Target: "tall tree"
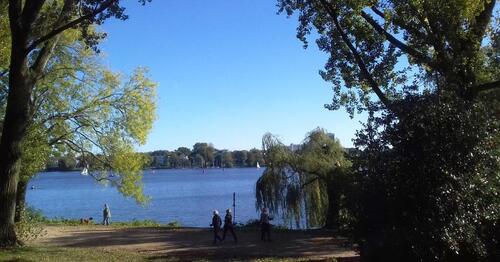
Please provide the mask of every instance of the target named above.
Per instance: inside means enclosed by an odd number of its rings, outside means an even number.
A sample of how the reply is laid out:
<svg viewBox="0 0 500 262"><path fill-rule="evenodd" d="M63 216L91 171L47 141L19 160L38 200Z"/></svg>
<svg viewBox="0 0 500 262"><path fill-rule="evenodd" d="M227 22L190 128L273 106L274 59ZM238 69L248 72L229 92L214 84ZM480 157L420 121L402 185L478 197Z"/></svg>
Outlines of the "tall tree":
<svg viewBox="0 0 500 262"><path fill-rule="evenodd" d="M38 82L33 92L35 97L33 106L37 108L30 123L23 150L20 180L18 184L16 216L18 218L24 204L24 196L29 178L41 169L39 162L46 157L45 148L52 148L53 153L65 155L61 160L73 161L71 169L77 165L89 168L91 176L97 180L111 182L126 196L135 198L139 202L145 202L140 181L142 164L147 161L139 155L126 162L112 163L120 153L131 154L132 145L144 143L146 135L151 128L154 119L155 101L155 85L145 75L142 69L136 71L130 80L122 85L120 76L109 71L100 64L98 55L86 48L78 40L78 32L70 30L64 33L54 51L56 62L47 69L43 79ZM109 179L106 174L107 170L116 172L121 169L129 172L121 174L120 179ZM119 148L130 148L125 151L115 149ZM110 136L119 131L120 136ZM35 132L36 136L30 135L30 131Z"/></svg>
<svg viewBox="0 0 500 262"><path fill-rule="evenodd" d="M298 37L307 45L307 36L315 28L319 36L316 41L320 49L330 55L321 76L333 84L334 98L328 109L338 109L343 105L352 116L357 111L369 110L369 122L357 135L357 145L360 150L355 156L357 184L361 186L359 223L362 260L370 261L498 261L498 244L500 240L499 213L499 203L497 195L500 189L498 139L500 82L499 35L499 16L497 2L493 0L470 1L466 0L449 1L431 0L422 1L322 0L277 0L281 11L290 15L297 11L299 15Z"/></svg>
<svg viewBox="0 0 500 262"><path fill-rule="evenodd" d="M497 0L470 1L466 0L452 1L431 0L423 1L379 1L367 0L353 1L331 0L278 0L279 11L291 15L298 11L299 25L297 31L298 38L307 46L308 42L307 37L315 27L319 36L316 42L319 48L330 55L321 76L333 84L334 95L332 103L326 107L330 109L337 109L343 105L352 116L356 111L385 109L396 110L395 102L406 94L435 90L440 93L450 92L464 99L471 100L475 99L481 94L500 87L500 80L495 73L498 67L498 17L493 14Z"/></svg>
<svg viewBox="0 0 500 262"><path fill-rule="evenodd" d="M215 150L212 144L206 143L195 143L193 146L192 154L193 158L198 166L203 168L213 164L214 160L214 154Z"/></svg>
<svg viewBox="0 0 500 262"><path fill-rule="evenodd" d="M2 12L8 9L8 15L10 36L9 64L7 72L1 71L2 75L8 74L8 89L4 121L2 129L2 136L0 140L0 246L11 246L16 244L16 237L14 227L15 202L19 177L19 168L22 151L21 145L36 108L33 107L33 91L36 85L43 77L47 66L51 64L54 50L59 42L61 33L71 28L77 28L86 44L91 47L96 48L97 39L102 38L104 35L92 30L91 24L102 24L107 18L114 17L122 20L127 18L119 0L105 0L101 1L87 0L54 1L34 0L10 0L1 2L0 7ZM147 0L139 0L144 4Z"/></svg>
<svg viewBox="0 0 500 262"><path fill-rule="evenodd" d="M247 156L248 151L244 150L235 150L237 151L233 151L233 158L236 166L242 167L246 166Z"/></svg>

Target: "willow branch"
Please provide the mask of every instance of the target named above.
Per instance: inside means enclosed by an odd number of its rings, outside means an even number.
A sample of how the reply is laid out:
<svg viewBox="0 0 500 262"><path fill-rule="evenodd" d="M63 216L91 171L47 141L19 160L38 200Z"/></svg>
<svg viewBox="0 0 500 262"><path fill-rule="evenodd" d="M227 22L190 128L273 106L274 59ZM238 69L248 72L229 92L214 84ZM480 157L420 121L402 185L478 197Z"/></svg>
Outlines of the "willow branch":
<svg viewBox="0 0 500 262"><path fill-rule="evenodd" d="M58 119L66 120L74 117L80 114L89 109L93 106L95 106L95 103L101 102L109 98L118 95L116 94L111 94L97 99L95 99L87 104L77 109L76 108L73 112L65 113L61 113L50 116L42 122L46 122L51 120Z"/></svg>
<svg viewBox="0 0 500 262"><path fill-rule="evenodd" d="M100 162L105 166L111 169L113 169L111 165L108 162L104 161L98 157L93 153L81 147L76 143L70 140L66 140L65 143L70 149L76 152L78 152L84 156L85 154L89 155L94 159ZM90 172L90 176L98 182L106 180L118 185L118 183L114 180L108 178L110 177L98 177L91 173Z"/></svg>
<svg viewBox="0 0 500 262"><path fill-rule="evenodd" d="M301 185L301 188L305 188L307 185L311 184L316 181L319 180L319 177L315 176L317 177L311 179L307 181Z"/></svg>

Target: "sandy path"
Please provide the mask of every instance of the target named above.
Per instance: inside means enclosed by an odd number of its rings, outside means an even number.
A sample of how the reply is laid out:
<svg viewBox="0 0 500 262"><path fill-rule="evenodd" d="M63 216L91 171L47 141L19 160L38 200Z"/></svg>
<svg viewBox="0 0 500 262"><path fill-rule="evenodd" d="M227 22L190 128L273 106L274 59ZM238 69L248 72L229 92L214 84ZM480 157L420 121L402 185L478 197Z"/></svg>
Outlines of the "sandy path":
<svg viewBox="0 0 500 262"><path fill-rule="evenodd" d="M165 228L118 228L99 226L49 226L46 235L42 238L37 240L35 244L63 247L81 247L111 249L118 249L146 253L157 256L174 256L184 258L244 258L277 256L282 257L305 257L317 259L332 257L347 258L343 261L355 261L356 253L350 249L342 247L343 240L332 238L328 232L318 231L273 232L273 242L261 242L259 238L259 232L254 230L242 231L237 231L238 244L234 243L231 236L224 242L216 246L212 245L212 234L210 229L192 228L169 229Z"/></svg>

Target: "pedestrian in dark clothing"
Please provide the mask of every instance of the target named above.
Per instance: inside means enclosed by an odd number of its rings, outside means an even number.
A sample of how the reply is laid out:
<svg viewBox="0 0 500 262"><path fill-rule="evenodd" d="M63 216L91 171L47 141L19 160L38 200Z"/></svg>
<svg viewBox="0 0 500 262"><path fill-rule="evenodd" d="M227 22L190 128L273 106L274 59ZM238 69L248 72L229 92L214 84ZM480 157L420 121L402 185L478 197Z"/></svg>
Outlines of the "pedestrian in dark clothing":
<svg viewBox="0 0 500 262"><path fill-rule="evenodd" d="M222 241L222 239L219 235L219 232L221 228L222 222L221 218L217 210L214 210L213 212L212 223L209 225L213 227L214 238L213 243L214 244L218 243L217 242L217 240Z"/></svg>
<svg viewBox="0 0 500 262"><path fill-rule="evenodd" d="M226 212L224 223L223 235L222 240L225 240L226 234L228 230L232 235L235 243L237 243L237 239L236 235L234 231L233 218L232 219L231 209L227 209Z"/></svg>
<svg viewBox="0 0 500 262"><path fill-rule="evenodd" d="M261 240L264 241L265 239L266 234L267 236L268 241L271 241L270 233L271 229L270 219L271 221L272 219L269 215L267 208L263 208L262 211L260 218L261 232Z"/></svg>
<svg viewBox="0 0 500 262"><path fill-rule="evenodd" d="M103 220L102 224L105 225L109 225L109 220L111 217L111 213L109 208L107 204L104 204L103 216Z"/></svg>

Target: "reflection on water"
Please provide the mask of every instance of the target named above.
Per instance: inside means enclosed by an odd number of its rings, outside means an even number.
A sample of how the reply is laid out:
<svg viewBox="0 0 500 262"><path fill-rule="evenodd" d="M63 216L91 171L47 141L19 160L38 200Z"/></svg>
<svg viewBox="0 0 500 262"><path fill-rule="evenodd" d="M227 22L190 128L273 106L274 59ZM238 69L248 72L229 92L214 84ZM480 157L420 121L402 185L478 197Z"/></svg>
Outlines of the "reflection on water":
<svg viewBox="0 0 500 262"><path fill-rule="evenodd" d="M102 217L102 209L105 202L111 207L112 221L129 221L133 219L151 219L164 223L176 220L184 226L207 227L210 223L212 210L217 209L221 212L227 208L232 208L232 194L236 191L236 223L246 222L250 219L258 218L258 213L255 208L255 183L262 173L264 169L249 168L235 169L208 169L203 172L201 169L163 170L146 170L143 179L145 193L152 198L147 206L138 205L133 199L126 199L117 192L116 188L100 185L88 176L81 176L79 172L51 172L41 173L30 181L28 188L34 186L33 190L28 189L27 196L28 204L40 210L49 218L61 217L78 219L84 217L93 217L99 221Z"/></svg>

